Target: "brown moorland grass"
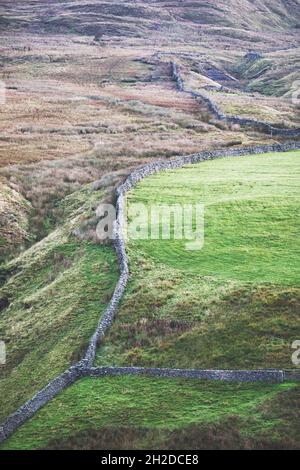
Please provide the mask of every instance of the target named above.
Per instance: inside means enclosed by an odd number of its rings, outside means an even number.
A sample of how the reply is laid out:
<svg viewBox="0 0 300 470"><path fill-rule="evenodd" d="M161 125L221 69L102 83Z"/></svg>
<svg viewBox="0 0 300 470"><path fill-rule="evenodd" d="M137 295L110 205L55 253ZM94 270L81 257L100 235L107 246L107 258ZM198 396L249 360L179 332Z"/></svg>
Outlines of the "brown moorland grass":
<svg viewBox="0 0 300 470"><path fill-rule="evenodd" d="M171 70L168 60L158 60L150 49L128 46L117 47L113 40L106 43L98 43L86 37L74 36L41 37L33 34L18 34L4 38L1 54L3 64L0 74L7 87L6 100L0 118L0 172L9 186L32 204L34 211L31 225L34 236L39 239L46 234L55 223L57 202L66 195L78 189L81 185L97 179L107 172L115 171L127 167L131 168L150 160L195 152L209 148L263 142L268 140L267 136L245 132L239 128L225 129L213 123L204 105L177 91L171 76ZM13 244L18 243L18 236Z"/></svg>

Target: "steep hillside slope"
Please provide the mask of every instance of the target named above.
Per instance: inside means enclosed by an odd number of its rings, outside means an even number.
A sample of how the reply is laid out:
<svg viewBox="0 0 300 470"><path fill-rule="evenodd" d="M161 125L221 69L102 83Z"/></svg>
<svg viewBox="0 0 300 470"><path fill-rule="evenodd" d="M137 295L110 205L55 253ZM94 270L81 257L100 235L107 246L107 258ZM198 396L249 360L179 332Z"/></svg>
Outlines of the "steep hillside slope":
<svg viewBox="0 0 300 470"><path fill-rule="evenodd" d="M189 21L193 23L217 25L222 25L235 28L242 28L254 30L269 29L276 30L294 27L299 24L300 17L299 6L299 1L295 0L286 1L278 0L251 1L245 0L206 1L200 0L192 2L182 2L178 1L168 2L162 2L162 7L174 13L175 17Z"/></svg>
<svg viewBox="0 0 300 470"><path fill-rule="evenodd" d="M284 1L278 0L267 0L256 2L245 0L209 1L198 0L191 2L177 0L169 1L155 1L149 0L104 2L92 0L84 2L79 1L65 2L36 0L29 2L4 2L3 8L10 14L2 19L2 27L12 25L18 28L25 28L31 31L57 32L78 32L86 34L131 35L144 34L148 31L175 27L175 23L181 26L183 30L189 27L197 27L204 25L222 26L237 29L279 31L296 28L299 24L299 0Z"/></svg>
<svg viewBox="0 0 300 470"><path fill-rule="evenodd" d="M92 207L101 201L101 194L88 187L67 198L63 203L65 219L60 226L47 237L5 265L0 266L0 338L7 343L7 363L0 368L0 417L1 421L71 364L79 360L98 322L100 316L110 299L118 274L115 254L111 246L99 246L89 241L80 240L73 235L74 230L78 230L94 214Z"/></svg>

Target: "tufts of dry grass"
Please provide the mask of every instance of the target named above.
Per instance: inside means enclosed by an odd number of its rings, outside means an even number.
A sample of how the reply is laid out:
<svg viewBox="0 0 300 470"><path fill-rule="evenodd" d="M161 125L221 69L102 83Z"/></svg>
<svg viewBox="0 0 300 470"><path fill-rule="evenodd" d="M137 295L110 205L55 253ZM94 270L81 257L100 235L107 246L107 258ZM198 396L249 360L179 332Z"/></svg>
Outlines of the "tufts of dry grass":
<svg viewBox="0 0 300 470"><path fill-rule="evenodd" d="M237 127L228 128L213 122L205 107L188 96L178 92L172 79L170 66L167 58L162 60L154 56L152 50L128 45L116 48L114 42L95 42L86 37L74 36L49 36L21 35L5 37L1 51L3 63L0 74L7 87L7 99L0 118L0 173L5 179L7 185L33 206L30 224L33 239L40 239L54 227L59 217L58 202L85 184L100 178L105 174L127 168L131 168L157 158L168 158L176 155L193 153L203 149L261 142L266 141L268 137L254 133L247 134Z"/></svg>

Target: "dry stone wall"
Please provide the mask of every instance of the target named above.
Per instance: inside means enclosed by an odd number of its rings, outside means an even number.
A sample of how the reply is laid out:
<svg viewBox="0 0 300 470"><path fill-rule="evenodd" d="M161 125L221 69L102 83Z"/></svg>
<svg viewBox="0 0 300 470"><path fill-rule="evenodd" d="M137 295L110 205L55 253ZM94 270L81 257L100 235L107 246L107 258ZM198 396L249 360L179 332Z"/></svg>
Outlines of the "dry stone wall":
<svg viewBox="0 0 300 470"><path fill-rule="evenodd" d="M280 383L284 381L284 371L280 370L203 370L191 369L153 368L131 367L102 367L98 368L91 368L88 375L92 377L114 376L131 375L141 375L165 378L179 378L205 380L213 380L239 382L255 382L276 383Z"/></svg>
<svg viewBox="0 0 300 470"><path fill-rule="evenodd" d="M172 77L176 84L179 91L190 94L194 99L199 100L205 103L208 109L215 119L223 121L229 124L237 124L243 127L251 127L271 135L272 136L276 136L290 138L295 138L300 137L300 129L294 128L296 129L279 128L270 123L253 119L243 118L239 116L229 116L223 113L215 103L206 95L186 89L184 81L179 72L177 64L175 62L171 62L172 73Z"/></svg>
<svg viewBox="0 0 300 470"><path fill-rule="evenodd" d="M132 172L125 182L117 189L117 216L114 228L114 244L118 258L120 273L120 277L110 302L101 318L94 334L91 339L87 350L82 360L68 369L56 378L29 400L14 413L10 415L0 427L0 443L5 440L42 407L63 390L74 383L78 379L85 376L99 377L109 375L147 375L159 377L180 377L190 379L201 379L252 382L256 381L273 382L281 382L292 375L291 370L287 376L284 371L276 370L241 371L237 370L196 370L166 369L152 368L154 369L134 368L130 367L126 368L111 367L97 368L92 367L97 347L112 324L115 317L129 278L129 269L124 238L122 232L125 215L125 194L137 185L136 184L144 178L159 171L178 168L191 164L213 159L227 157L236 157L273 152L283 152L300 148L300 142L290 142L290 143L209 151L172 159L153 162ZM293 372L293 379L300 378L297 374Z"/></svg>

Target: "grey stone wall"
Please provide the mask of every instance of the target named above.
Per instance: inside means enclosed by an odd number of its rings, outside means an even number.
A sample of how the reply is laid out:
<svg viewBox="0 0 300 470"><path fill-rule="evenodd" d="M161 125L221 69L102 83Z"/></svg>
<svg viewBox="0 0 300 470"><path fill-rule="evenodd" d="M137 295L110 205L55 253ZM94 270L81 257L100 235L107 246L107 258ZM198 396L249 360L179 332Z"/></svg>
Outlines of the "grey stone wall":
<svg viewBox="0 0 300 470"><path fill-rule="evenodd" d="M239 116L229 116L223 113L217 105L206 95L186 89L184 81L180 74L176 63L171 61L172 77L176 84L178 90L189 94L195 99L205 103L208 109L215 119L223 121L229 124L237 124L243 127L251 127L273 136L277 136L291 138L295 138L300 137L300 129L294 128L296 129L279 128L270 123L264 121L260 121L255 119L243 118Z"/></svg>
<svg viewBox="0 0 300 470"><path fill-rule="evenodd" d="M90 341L86 352L82 360L64 372L52 381L32 398L6 419L0 427L0 443L6 439L42 407L63 390L72 384L78 379L84 376L98 377L108 375L139 375L144 374L159 377L178 377L216 380L280 382L291 377L291 371L288 376L281 370L240 371L200 370L156 369L108 367L104 368L92 368L97 346L113 322L129 278L129 267L122 230L125 214L125 194L137 185L139 181L148 176L157 172L165 170L179 168L185 165L218 158L229 157L236 157L273 152L281 152L300 149L300 142L291 142L291 143L209 151L199 153L187 156L174 158L169 160L157 161L133 171L123 184L117 189L117 217L114 228L115 239L114 244L118 258L120 273L120 277L110 302L100 320L95 332Z"/></svg>
<svg viewBox="0 0 300 470"><path fill-rule="evenodd" d="M211 380L241 382L255 382L276 383L280 383L284 381L284 371L280 370L203 370L191 369L153 368L131 367L101 367L99 368L91 368L88 373L89 376L94 377L112 376L135 375L141 375L165 378L183 378L188 379Z"/></svg>

